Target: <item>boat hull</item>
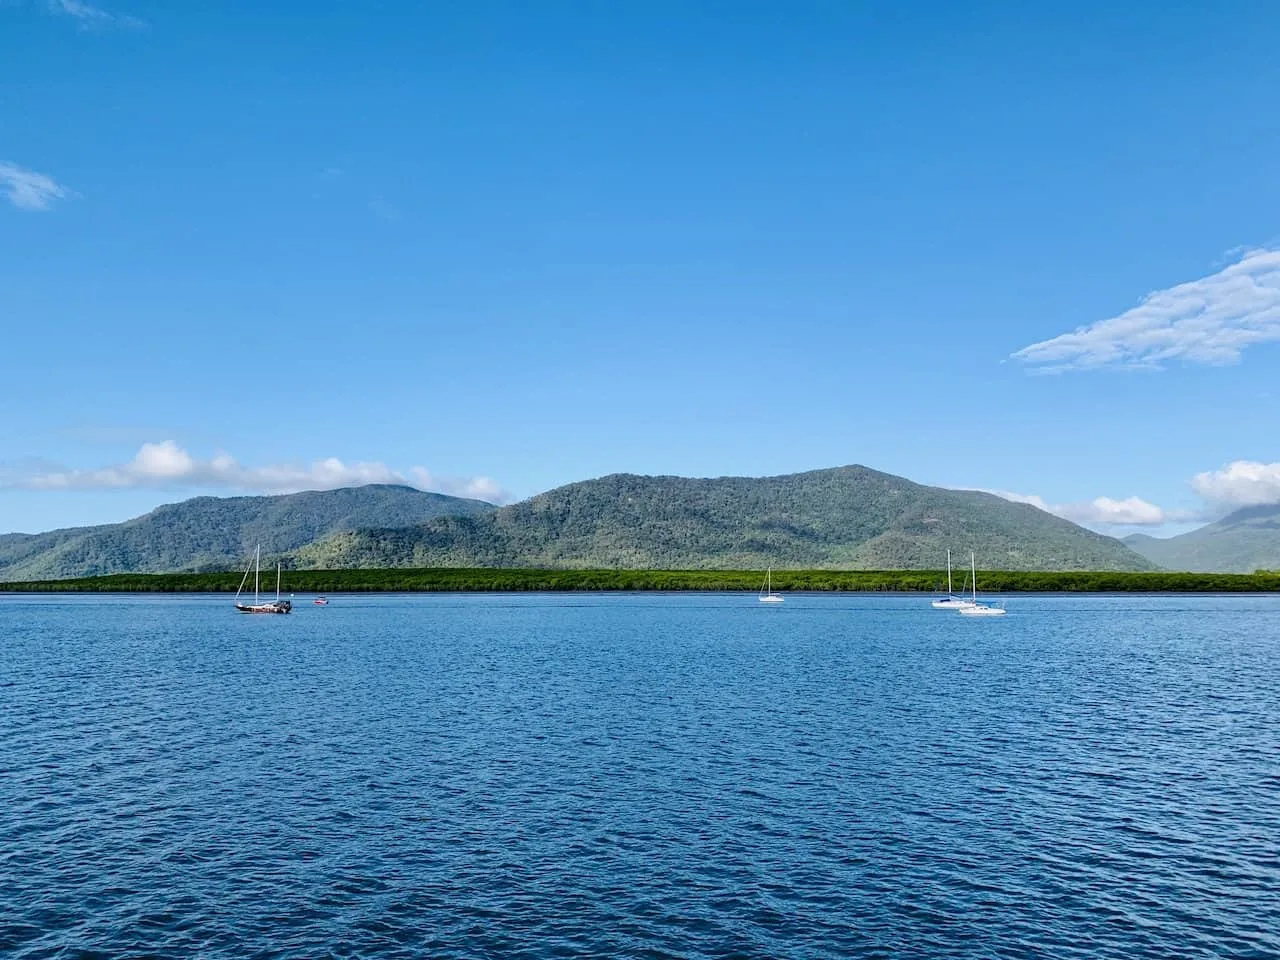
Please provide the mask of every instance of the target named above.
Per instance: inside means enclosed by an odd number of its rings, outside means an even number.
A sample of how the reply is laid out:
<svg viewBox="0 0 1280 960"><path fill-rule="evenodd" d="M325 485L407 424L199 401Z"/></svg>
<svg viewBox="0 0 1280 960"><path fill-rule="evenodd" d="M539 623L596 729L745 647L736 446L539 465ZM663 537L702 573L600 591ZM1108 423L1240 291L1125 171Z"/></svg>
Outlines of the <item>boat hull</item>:
<svg viewBox="0 0 1280 960"><path fill-rule="evenodd" d="M945 598L932 601L931 606L937 609L944 609L961 610L975 606L972 601L955 598Z"/></svg>
<svg viewBox="0 0 1280 960"><path fill-rule="evenodd" d="M958 611L961 615L979 617L1004 616L1006 612L1005 608L978 605L974 605L967 608L963 608Z"/></svg>
<svg viewBox="0 0 1280 960"><path fill-rule="evenodd" d="M241 613L248 614L290 614L292 605L290 601L279 601L263 604L236 604L236 610Z"/></svg>

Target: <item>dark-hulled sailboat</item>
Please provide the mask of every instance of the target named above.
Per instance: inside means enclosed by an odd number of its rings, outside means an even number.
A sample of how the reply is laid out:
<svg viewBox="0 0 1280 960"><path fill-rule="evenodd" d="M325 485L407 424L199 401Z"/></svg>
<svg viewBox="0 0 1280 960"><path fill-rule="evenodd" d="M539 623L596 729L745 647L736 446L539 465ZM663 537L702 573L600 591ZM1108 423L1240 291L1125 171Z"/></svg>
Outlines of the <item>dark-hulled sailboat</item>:
<svg viewBox="0 0 1280 960"><path fill-rule="evenodd" d="M246 584L249 571L248 566L236 595L235 607L238 612L249 614L290 614L292 607L291 601L280 599L280 587L281 569L278 561L277 571L276 597L274 601L261 601L259 588L260 578L260 545L255 548L254 558L251 566L254 572L255 580L254 603L240 602L240 598Z"/></svg>

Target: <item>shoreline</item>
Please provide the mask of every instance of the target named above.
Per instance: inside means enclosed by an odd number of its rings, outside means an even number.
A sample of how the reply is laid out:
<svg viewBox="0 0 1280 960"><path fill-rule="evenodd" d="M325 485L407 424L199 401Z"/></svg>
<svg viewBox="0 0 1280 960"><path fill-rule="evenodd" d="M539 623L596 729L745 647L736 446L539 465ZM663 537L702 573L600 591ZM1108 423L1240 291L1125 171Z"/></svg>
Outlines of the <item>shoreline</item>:
<svg viewBox="0 0 1280 960"><path fill-rule="evenodd" d="M727 570L558 570L527 568L391 568L379 569L285 571L282 589L287 594L567 592L759 592L765 571ZM1050 593L1069 594L1180 593L1280 593L1280 573L1228 574L1204 573L1076 571L978 571L979 594ZM118 574L98 577L0 583L0 593L235 593L241 582L242 570L208 573ZM905 593L919 595L945 595L946 571L896 570L774 570L773 589L789 593Z"/></svg>

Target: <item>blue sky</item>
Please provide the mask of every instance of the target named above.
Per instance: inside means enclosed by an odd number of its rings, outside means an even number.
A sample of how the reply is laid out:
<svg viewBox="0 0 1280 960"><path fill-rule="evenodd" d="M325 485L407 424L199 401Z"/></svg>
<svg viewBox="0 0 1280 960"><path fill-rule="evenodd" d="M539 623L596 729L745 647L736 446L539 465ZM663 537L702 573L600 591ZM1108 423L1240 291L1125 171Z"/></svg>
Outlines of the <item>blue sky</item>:
<svg viewBox="0 0 1280 960"><path fill-rule="evenodd" d="M989 4L806 2L561 3L225 2L197 7L132 0L0 0L0 532L118 520L195 493L244 494L390 478L504 500L608 472L766 475L858 462L927 483L1008 491L1109 531L1178 529L1243 503L1280 501L1274 382L1280 369L1279 9L1270 4Z"/></svg>

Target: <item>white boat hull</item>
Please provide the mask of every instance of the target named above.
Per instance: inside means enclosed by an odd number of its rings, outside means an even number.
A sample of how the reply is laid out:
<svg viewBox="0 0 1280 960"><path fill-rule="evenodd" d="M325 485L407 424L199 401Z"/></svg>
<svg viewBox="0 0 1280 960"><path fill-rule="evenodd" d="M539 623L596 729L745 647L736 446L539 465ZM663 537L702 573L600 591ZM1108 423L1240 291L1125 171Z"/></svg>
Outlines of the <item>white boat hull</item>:
<svg viewBox="0 0 1280 960"><path fill-rule="evenodd" d="M1005 615L1007 611L1002 607L989 606L977 604L957 610L961 615L970 616L982 616L986 617L995 616L1001 616Z"/></svg>
<svg viewBox="0 0 1280 960"><path fill-rule="evenodd" d="M974 606L972 601L955 598L945 598L932 601L931 606L937 609L942 609L959 610Z"/></svg>
<svg viewBox="0 0 1280 960"><path fill-rule="evenodd" d="M782 603L784 598L780 595L773 592L772 588L771 573L771 566L767 571L765 581L758 596L759 602L773 604Z"/></svg>

